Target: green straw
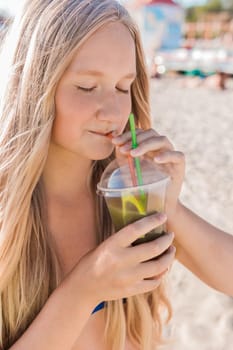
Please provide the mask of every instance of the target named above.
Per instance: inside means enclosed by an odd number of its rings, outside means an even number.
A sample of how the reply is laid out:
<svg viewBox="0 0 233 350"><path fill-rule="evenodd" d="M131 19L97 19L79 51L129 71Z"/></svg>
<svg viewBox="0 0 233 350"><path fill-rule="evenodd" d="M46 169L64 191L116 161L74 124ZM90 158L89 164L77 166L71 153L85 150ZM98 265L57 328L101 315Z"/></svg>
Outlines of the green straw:
<svg viewBox="0 0 233 350"><path fill-rule="evenodd" d="M134 149L138 147L138 145L136 135L136 131L134 115L132 112L129 117L130 128L132 140L132 148ZM135 157L135 161L136 171L138 182L139 185L143 185L143 183L141 167L139 158Z"/></svg>

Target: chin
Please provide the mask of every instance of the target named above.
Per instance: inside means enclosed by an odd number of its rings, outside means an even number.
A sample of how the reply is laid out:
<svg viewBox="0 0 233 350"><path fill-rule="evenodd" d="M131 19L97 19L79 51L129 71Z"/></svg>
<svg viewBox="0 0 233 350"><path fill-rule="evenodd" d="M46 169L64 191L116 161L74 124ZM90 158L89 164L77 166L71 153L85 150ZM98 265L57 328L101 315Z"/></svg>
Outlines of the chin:
<svg viewBox="0 0 233 350"><path fill-rule="evenodd" d="M108 158L113 152L114 148L113 148L109 150L104 152L102 151L103 152L97 151L92 153L91 159L94 160L102 160Z"/></svg>

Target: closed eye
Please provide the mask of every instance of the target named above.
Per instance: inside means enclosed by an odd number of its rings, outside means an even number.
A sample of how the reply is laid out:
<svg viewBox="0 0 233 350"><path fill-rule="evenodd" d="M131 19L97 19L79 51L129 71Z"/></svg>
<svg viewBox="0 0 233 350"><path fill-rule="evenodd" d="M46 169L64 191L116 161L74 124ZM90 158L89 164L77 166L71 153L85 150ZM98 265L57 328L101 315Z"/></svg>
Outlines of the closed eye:
<svg viewBox="0 0 233 350"><path fill-rule="evenodd" d="M119 88L115 88L120 92L125 94L129 94L130 90L124 90Z"/></svg>
<svg viewBox="0 0 233 350"><path fill-rule="evenodd" d="M91 92L97 87L85 88L80 86L76 86L77 89L85 92ZM124 94L129 94L130 90L126 90L122 89L116 87L116 89L120 92Z"/></svg>
<svg viewBox="0 0 233 350"><path fill-rule="evenodd" d="M86 92L90 92L94 90L95 88L96 87L86 88L80 86L76 86L78 90L80 90Z"/></svg>

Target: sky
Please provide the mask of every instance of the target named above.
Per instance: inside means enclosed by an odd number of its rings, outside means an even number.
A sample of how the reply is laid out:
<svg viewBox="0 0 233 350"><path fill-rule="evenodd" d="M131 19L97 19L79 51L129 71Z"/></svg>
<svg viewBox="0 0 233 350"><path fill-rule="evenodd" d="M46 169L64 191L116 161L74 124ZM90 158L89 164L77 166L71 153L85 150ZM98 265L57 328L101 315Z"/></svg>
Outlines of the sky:
<svg viewBox="0 0 233 350"><path fill-rule="evenodd" d="M0 0L0 9L5 9L11 13L14 13L20 5L21 1L22 0ZM175 0L185 6L197 5L205 3L206 0ZM124 0L126 1L128 0Z"/></svg>
<svg viewBox="0 0 233 350"><path fill-rule="evenodd" d="M18 8L21 1L19 0L0 0L0 8L8 11L12 13L14 13L17 9Z"/></svg>
<svg viewBox="0 0 233 350"><path fill-rule="evenodd" d="M178 0L175 2L177 2L185 6L201 5L205 3L207 1L203 0Z"/></svg>

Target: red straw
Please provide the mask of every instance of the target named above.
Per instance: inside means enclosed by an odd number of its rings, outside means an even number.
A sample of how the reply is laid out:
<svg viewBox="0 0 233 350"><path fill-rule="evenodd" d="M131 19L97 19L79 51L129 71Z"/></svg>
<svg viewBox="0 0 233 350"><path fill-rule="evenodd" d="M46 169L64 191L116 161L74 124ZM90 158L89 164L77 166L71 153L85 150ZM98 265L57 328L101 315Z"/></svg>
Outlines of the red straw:
<svg viewBox="0 0 233 350"><path fill-rule="evenodd" d="M137 179L135 173L134 164L133 157L129 154L127 157L128 161L128 165L130 170L131 178L133 186L137 186ZM108 133L110 134L106 135L109 139L112 139L113 138L112 133Z"/></svg>
<svg viewBox="0 0 233 350"><path fill-rule="evenodd" d="M130 171L132 183L133 183L133 186L137 186L137 180L134 169L134 163L133 159L131 155L128 155L128 163Z"/></svg>

